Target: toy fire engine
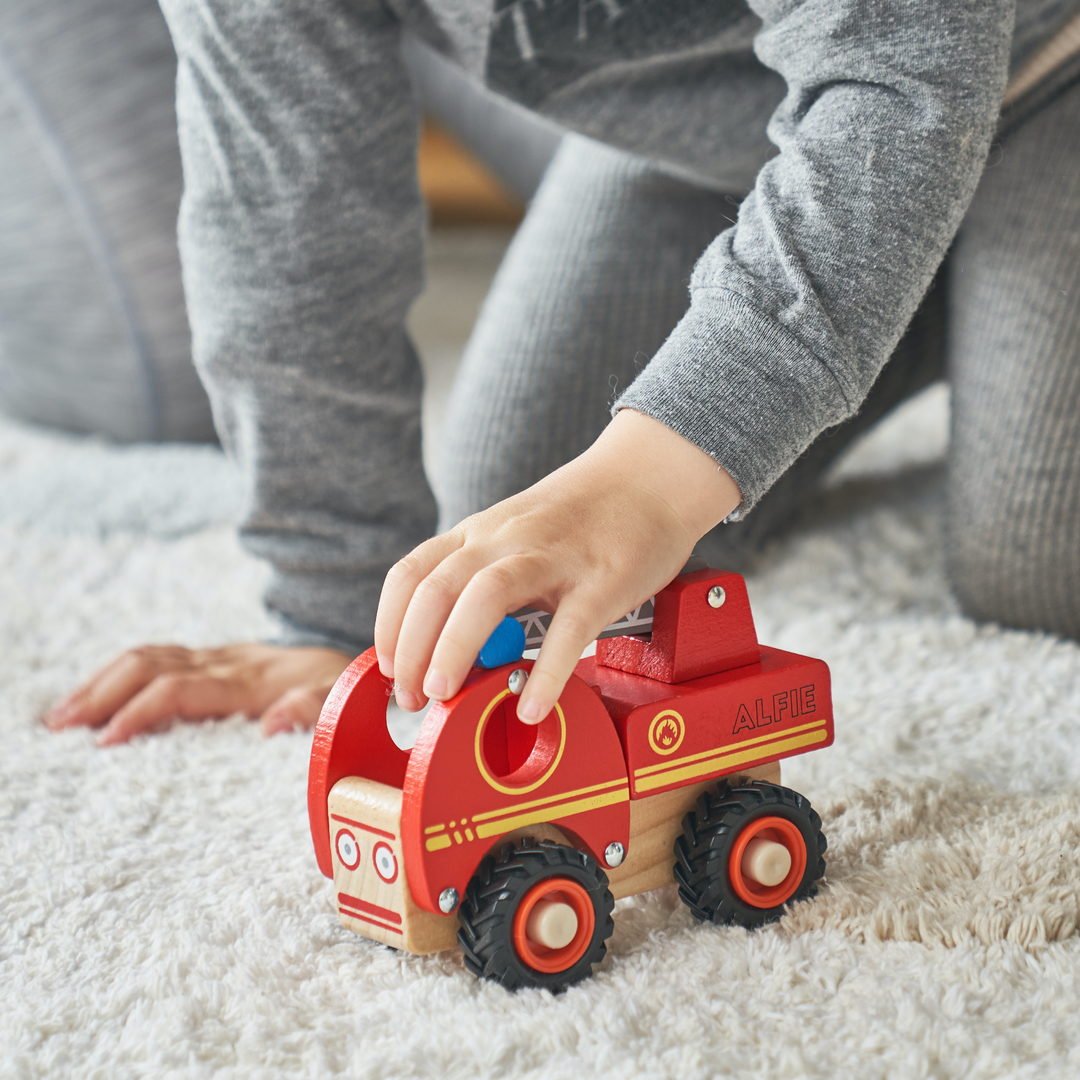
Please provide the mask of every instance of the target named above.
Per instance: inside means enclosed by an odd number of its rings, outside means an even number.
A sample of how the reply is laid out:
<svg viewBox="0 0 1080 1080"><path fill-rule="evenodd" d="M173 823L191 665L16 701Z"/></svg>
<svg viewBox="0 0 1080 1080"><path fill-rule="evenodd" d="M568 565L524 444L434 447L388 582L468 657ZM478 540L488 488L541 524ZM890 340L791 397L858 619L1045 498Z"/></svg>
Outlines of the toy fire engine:
<svg viewBox="0 0 1080 1080"><path fill-rule="evenodd" d="M603 638L594 656L581 660L552 713L534 727L516 720L516 702L533 663L526 659L473 670L454 699L431 706L411 751L398 748L387 731L386 712L393 689L369 649L344 672L328 698L314 735L309 780L309 816L320 870L332 879L341 923L365 937L421 955L461 945L467 967L510 988L529 986L559 990L586 976L605 954L615 899L674 883L695 917L752 928L780 917L789 903L814 895L825 864L820 818L802 795L779 785L779 760L831 744L833 736L829 670L824 662L758 644L744 581L738 574L704 569L682 574L655 597L650 633Z"/></svg>

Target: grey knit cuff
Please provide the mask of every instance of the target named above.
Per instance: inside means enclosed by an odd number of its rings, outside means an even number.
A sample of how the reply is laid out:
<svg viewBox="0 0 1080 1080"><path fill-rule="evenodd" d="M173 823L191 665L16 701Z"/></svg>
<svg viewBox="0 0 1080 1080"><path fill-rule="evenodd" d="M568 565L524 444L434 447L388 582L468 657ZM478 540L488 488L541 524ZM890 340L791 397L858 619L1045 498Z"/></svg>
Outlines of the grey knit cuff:
<svg viewBox="0 0 1080 1080"><path fill-rule="evenodd" d="M732 519L739 518L751 508L823 429L843 421L854 409L826 363L805 347L791 332L738 294L723 289L696 289L691 308L650 362L613 406L613 412L629 407L655 418L701 448L731 474L744 498Z"/></svg>
<svg viewBox="0 0 1080 1080"><path fill-rule="evenodd" d="M371 643L357 640L300 623L279 612L270 612L276 624L276 632L266 639L266 644L290 647L313 647L333 649L353 657L357 656L370 647Z"/></svg>

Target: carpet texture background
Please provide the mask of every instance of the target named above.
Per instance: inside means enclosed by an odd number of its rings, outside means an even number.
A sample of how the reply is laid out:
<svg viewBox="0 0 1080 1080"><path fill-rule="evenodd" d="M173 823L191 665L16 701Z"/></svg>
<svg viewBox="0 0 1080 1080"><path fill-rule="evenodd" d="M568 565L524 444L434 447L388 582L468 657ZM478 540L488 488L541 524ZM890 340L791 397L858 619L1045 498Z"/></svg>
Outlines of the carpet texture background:
<svg viewBox="0 0 1080 1080"><path fill-rule="evenodd" d="M834 676L837 744L785 765L785 780L815 802L829 838L828 878L818 897L758 933L697 925L670 888L619 903L607 959L593 978L558 997L532 991L511 994L469 976L456 953L417 959L365 941L342 929L312 854L304 806L309 732L264 739L243 719L185 726L101 752L85 730L49 735L38 717L60 695L121 649L147 641L215 644L270 632L257 600L263 570L239 550L233 532L241 485L216 449L191 447L116 447L0 421L0 1077L680 1077L1040 1077L1080 1076L1080 645L969 622L959 614L944 585L940 535L947 396L936 387L908 406L843 460L826 495L747 579L762 641L826 659Z"/></svg>

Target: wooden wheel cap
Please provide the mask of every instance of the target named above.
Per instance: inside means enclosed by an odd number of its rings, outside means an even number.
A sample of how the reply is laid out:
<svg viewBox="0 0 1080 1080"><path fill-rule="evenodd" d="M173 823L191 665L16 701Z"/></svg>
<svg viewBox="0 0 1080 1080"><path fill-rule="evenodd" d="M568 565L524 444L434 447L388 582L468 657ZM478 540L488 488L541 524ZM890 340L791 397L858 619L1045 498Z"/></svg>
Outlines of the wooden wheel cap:
<svg viewBox="0 0 1080 1080"><path fill-rule="evenodd" d="M526 927L526 934L532 941L549 949L560 949L566 947L574 938L578 929L578 919L574 910L569 904L541 899L536 904L529 914Z"/></svg>
<svg viewBox="0 0 1080 1080"><path fill-rule="evenodd" d="M791 869L792 861L790 853L784 845L762 837L754 837L747 844L741 860L741 871L744 876L765 887L774 887L784 881Z"/></svg>

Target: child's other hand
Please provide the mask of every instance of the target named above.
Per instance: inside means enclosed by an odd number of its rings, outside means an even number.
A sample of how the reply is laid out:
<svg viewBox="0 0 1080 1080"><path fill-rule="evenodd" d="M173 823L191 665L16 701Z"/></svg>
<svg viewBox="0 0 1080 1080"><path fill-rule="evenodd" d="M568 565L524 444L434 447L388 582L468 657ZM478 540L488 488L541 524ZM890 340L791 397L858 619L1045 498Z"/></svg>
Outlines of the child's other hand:
<svg viewBox="0 0 1080 1080"><path fill-rule="evenodd" d="M425 542L392 568L384 584L374 633L381 672L396 681L398 703L407 709L420 709L427 698L446 700L458 691L486 639L503 616L526 605L554 613L542 647L518 704L518 717L536 724L553 708L580 656L599 631L669 583L685 563L698 539L739 505L742 496L735 482L703 451L661 423L633 410L622 410L588 451L524 492L471 517L447 533Z"/></svg>
<svg viewBox="0 0 1080 1080"><path fill-rule="evenodd" d="M140 733L153 730L175 719L195 720L241 713L260 719L264 735L294 728L315 726L325 697L353 657L327 648L289 648L250 643L211 649L190 650L179 646L148 646L130 650L109 664L45 715L44 722L53 731L75 726L104 726L96 741L102 746L123 742Z"/></svg>

